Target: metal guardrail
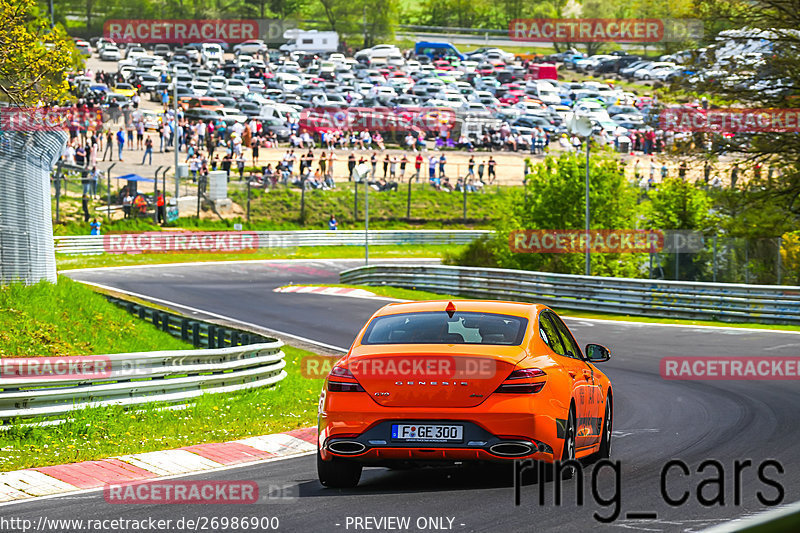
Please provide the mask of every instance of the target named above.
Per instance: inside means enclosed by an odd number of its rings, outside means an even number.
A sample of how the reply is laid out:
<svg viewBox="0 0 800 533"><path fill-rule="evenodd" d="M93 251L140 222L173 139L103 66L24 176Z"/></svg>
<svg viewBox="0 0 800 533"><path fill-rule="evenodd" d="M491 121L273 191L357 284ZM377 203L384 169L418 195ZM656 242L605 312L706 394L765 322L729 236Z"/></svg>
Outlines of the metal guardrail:
<svg viewBox="0 0 800 533"><path fill-rule="evenodd" d="M133 406L154 402L160 402L179 405L205 393L227 393L246 389L273 385L286 377L283 342L248 331L192 318L109 295L107 299L162 330L204 349L114 354L94 357L103 359L106 368L95 376L77 375L58 377L13 378L0 376L0 421L38 417L61 417L76 409L114 405Z"/></svg>
<svg viewBox="0 0 800 533"><path fill-rule="evenodd" d="M362 230L327 231L310 230L312 231L268 231L250 232L258 235L258 249L316 246L364 246L365 232ZM378 230L369 232L369 245L394 245L417 244L433 245L450 244L467 244L490 231L482 230ZM75 255L90 255L106 253L106 240L110 235L95 236L85 235L81 236L54 236L55 248L56 253Z"/></svg>
<svg viewBox="0 0 800 533"><path fill-rule="evenodd" d="M105 355L101 357L111 369L91 378L77 377L0 378L0 420L61 416L78 409L114 405L131 406L154 402L179 404L206 393L225 393L251 388L272 385L286 377L284 355L281 349L282 341L216 349L149 352Z"/></svg>
<svg viewBox="0 0 800 533"><path fill-rule="evenodd" d="M109 301L122 307L141 319L152 323L161 330L192 344L196 347L217 348L232 347L257 343L273 343L275 339L266 337L247 331L191 318L172 312L159 309L117 297L107 295L106 297Z"/></svg>
<svg viewBox="0 0 800 533"><path fill-rule="evenodd" d="M341 283L372 285L381 284L473 298L533 301L564 309L640 315L644 316L786 324L800 324L800 287L690 282L583 276L516 270L439 266L374 265L356 268L340 272Z"/></svg>

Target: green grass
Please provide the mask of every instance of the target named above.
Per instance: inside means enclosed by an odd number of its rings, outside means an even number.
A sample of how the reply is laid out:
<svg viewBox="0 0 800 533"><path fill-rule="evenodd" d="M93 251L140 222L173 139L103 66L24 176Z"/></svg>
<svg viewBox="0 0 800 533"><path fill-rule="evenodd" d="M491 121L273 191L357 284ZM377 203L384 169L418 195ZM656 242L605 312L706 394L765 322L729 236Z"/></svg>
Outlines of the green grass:
<svg viewBox="0 0 800 533"><path fill-rule="evenodd" d="M302 377L299 369L302 358L314 354L285 345L287 377L274 387L253 389L231 394L207 394L198 398L194 404L185 409L163 409L164 405L154 404L128 411L119 406L79 410L70 421L57 425L44 426L16 425L0 433L0 471L4 471L98 459L127 454L176 448L194 444L229 441L250 436L279 432L316 425L317 403L323 380Z"/></svg>
<svg viewBox="0 0 800 533"><path fill-rule="evenodd" d="M261 249L251 253L176 253L118 254L106 254L89 256L71 255L57 255L57 264L59 271L81 268L191 262L250 260L281 259L323 259L364 258L364 246L320 246L312 247ZM458 245L383 245L369 247L370 258L441 258L446 253L456 253L464 246Z"/></svg>
<svg viewBox="0 0 800 533"><path fill-rule="evenodd" d="M0 287L0 357L58 356L104 354L158 350L172 350L192 348L189 344L183 342L134 317L85 286L65 278L60 278L56 285L44 282L31 286L16 284Z"/></svg>
<svg viewBox="0 0 800 533"><path fill-rule="evenodd" d="M296 230L327 229L327 222L331 214L335 215L339 223L339 229L364 229L364 189L361 185L358 192L358 220L354 215L354 188L352 183L344 182L338 184L337 189L328 191L315 190L305 192L305 222L301 221L301 194L299 189L282 187L266 192L258 188L251 191L251 222L247 223L244 215L227 219L184 217L166 226L172 228L215 230L231 229L235 223L242 223L245 230ZM437 229L488 228L506 212L509 197L522 187L509 186L488 187L484 194L470 193L467 199L467 221L463 217L463 194L437 191L426 184L413 184L410 218L407 218L407 186L402 184L397 192L378 192L371 190L369 195L370 227L376 229ZM85 235L89 233L89 224L83 220L80 198L73 196L61 201L60 224L54 224L54 235ZM150 218L107 221L100 201L93 201L89 213L103 220L103 233L137 232L161 230ZM246 191L235 181L229 189L230 199L245 210L247 202Z"/></svg>
<svg viewBox="0 0 800 533"><path fill-rule="evenodd" d="M793 331L797 331L797 327L793 325L746 323L679 319L646 317L630 315L579 311L554 307L555 311L562 315L577 318L612 320L645 323L651 323L689 325L714 326L750 329L763 329ZM441 294L425 291L402 288L385 285L376 286L340 284L325 284L325 286L354 288L367 290L379 296L407 300L414 300L418 301L448 299L460 299L461 297L455 295Z"/></svg>

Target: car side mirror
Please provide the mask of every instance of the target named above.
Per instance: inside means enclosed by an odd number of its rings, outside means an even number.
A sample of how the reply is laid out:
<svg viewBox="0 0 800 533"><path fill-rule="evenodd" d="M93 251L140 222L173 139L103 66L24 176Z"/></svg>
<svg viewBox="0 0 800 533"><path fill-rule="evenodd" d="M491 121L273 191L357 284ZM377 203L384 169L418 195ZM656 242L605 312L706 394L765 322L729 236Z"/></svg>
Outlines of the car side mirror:
<svg viewBox="0 0 800 533"><path fill-rule="evenodd" d="M595 363L608 361L611 357L611 353L609 349L601 345L597 344L587 344L585 348L586 358L591 362Z"/></svg>

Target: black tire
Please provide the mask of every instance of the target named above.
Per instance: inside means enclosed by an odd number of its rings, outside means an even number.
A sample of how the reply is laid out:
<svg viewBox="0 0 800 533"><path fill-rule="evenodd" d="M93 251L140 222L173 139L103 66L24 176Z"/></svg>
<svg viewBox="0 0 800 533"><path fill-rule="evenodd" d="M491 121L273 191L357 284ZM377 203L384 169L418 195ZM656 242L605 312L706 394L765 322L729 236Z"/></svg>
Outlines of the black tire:
<svg viewBox="0 0 800 533"><path fill-rule="evenodd" d="M569 461L576 461L575 455L576 445L576 423L574 406L571 406L565 430L564 443L561 460L562 462ZM574 465L569 465L562 468L561 473L562 479L572 479L575 475L576 470Z"/></svg>
<svg viewBox="0 0 800 533"><path fill-rule="evenodd" d="M323 461L318 449L317 456L317 470L320 483L324 486L330 488L352 488L358 485L362 470L362 465L357 462L344 460L335 457L328 461Z"/></svg>
<svg viewBox="0 0 800 533"><path fill-rule="evenodd" d="M612 398L609 394L607 398L604 421L603 424L601 441L598 453L598 457L601 459L608 459L611 455L611 443L613 427L613 403Z"/></svg>

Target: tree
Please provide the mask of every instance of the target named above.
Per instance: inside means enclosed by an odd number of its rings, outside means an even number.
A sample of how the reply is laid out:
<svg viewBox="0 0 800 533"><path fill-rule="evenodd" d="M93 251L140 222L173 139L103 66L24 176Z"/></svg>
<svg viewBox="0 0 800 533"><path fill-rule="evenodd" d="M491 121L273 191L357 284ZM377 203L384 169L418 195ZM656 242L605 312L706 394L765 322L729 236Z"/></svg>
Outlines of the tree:
<svg viewBox="0 0 800 533"><path fill-rule="evenodd" d="M34 0L0 0L0 98L16 105L33 105L39 103L47 103L64 98L67 94L66 72L78 64L79 59L73 43L61 27L50 28L46 18L42 17L38 7Z"/></svg>
<svg viewBox="0 0 800 533"><path fill-rule="evenodd" d="M473 266L488 266L576 274L584 273L584 255L580 253L513 253L509 246L510 231L523 229L540 230L584 230L584 186L585 166L584 157L568 154L556 158L549 157L528 175L524 192L518 193L497 225L495 234L489 239L473 242L462 255L448 259L452 263ZM636 195L620 172L618 161L601 154L590 161L591 229L633 229L636 221ZM592 254L592 273L596 275L617 276L637 276L644 265L644 259L639 254L598 254Z"/></svg>

